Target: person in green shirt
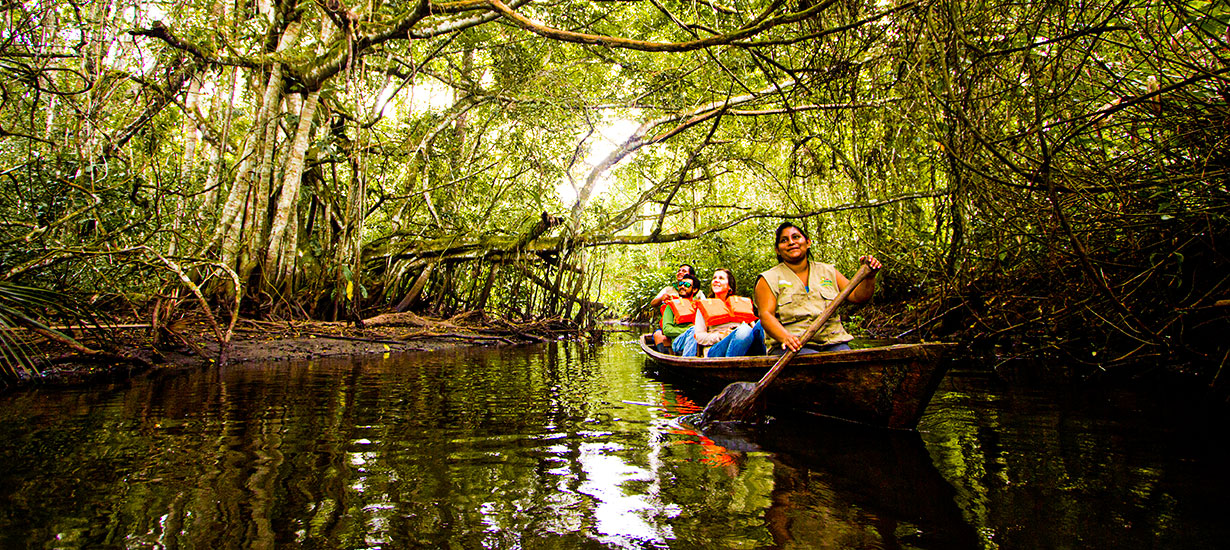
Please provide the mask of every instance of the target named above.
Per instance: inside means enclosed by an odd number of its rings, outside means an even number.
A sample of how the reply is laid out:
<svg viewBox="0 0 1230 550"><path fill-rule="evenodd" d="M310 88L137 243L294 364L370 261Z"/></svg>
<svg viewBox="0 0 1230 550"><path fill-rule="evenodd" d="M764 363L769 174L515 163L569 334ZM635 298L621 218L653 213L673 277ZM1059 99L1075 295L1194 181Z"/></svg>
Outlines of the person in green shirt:
<svg viewBox="0 0 1230 550"><path fill-rule="evenodd" d="M689 274L695 275L695 269L689 264L685 263L680 265L675 275L675 281L661 289L650 302L650 307L660 307L664 301L672 298L679 297L679 293L677 289L678 284ZM697 300L705 299L705 295L701 289L694 289L695 293L692 297Z"/></svg>
<svg viewBox="0 0 1230 550"><path fill-rule="evenodd" d="M681 278L675 285L680 297L675 300L685 300L689 302L691 313L687 318L677 319L675 313L675 308L670 307L670 300L663 303L661 328L653 334L656 349L663 353L680 353L682 349L682 339L677 338L693 325L695 310L695 294L700 285L700 281L695 275L688 273Z"/></svg>

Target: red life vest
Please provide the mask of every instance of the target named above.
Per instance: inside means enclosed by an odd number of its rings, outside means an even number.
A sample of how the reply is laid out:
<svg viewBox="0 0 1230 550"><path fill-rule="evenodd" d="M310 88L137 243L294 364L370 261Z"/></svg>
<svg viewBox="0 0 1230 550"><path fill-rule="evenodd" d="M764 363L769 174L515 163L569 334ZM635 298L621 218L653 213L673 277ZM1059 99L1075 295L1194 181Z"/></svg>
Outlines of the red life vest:
<svg viewBox="0 0 1230 550"><path fill-rule="evenodd" d="M707 328L733 322L741 322L754 323L758 318L754 311L750 298L738 296L730 296L725 300L710 298L699 301L699 310L705 321Z"/></svg>
<svg viewBox="0 0 1230 550"><path fill-rule="evenodd" d="M696 301L689 298L676 297L664 301L662 308L663 315L668 306L674 315L674 319L675 324L685 324L694 322L696 311Z"/></svg>

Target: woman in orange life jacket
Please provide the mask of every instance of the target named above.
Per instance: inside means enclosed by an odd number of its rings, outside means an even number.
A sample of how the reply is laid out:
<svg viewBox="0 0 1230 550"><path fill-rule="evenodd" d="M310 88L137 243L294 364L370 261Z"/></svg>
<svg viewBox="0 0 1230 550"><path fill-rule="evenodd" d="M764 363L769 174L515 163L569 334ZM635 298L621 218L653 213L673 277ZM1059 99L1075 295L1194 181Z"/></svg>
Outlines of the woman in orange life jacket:
<svg viewBox="0 0 1230 550"><path fill-rule="evenodd" d="M753 310L751 300L736 295L736 282L730 269L720 268L715 271L711 284L713 298L700 300L693 327L681 337L686 341L680 355L697 356L699 346L703 346L705 357L729 357L765 354L764 332Z"/></svg>
<svg viewBox="0 0 1230 550"><path fill-rule="evenodd" d="M680 296L666 299L662 308L662 328L654 332L653 337L656 348L663 353L679 353L682 348L683 340L680 336L692 326L695 313L695 300L694 296L699 286L699 280L693 275L688 273L676 284Z"/></svg>
<svg viewBox="0 0 1230 550"><path fill-rule="evenodd" d="M850 349L847 343L854 338L844 329L838 316L833 316L813 336L809 342L802 342L800 338L812 321L819 317L836 296L850 283L833 265L810 261L810 241L802 230L790 222L783 222L776 231L775 250L780 264L760 274L755 287L754 295L763 327L770 345L769 354L782 355L787 349L797 351L802 354ZM847 298L850 302L861 303L870 299L874 291L876 270L872 272ZM861 256L860 261L866 260L872 269L877 270L882 266L873 256Z"/></svg>

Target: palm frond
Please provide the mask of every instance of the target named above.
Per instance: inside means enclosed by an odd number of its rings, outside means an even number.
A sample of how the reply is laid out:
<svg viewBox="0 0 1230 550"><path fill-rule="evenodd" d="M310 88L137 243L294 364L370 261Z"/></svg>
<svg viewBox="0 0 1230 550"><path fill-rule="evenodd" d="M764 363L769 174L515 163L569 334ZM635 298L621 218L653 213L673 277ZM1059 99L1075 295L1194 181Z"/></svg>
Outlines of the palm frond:
<svg viewBox="0 0 1230 550"><path fill-rule="evenodd" d="M9 310L1 300L0 303L0 378L9 379L18 379L25 373L30 373L36 376L41 376L37 363L30 355L29 348L23 340L17 330L18 326L12 322L8 315L3 314Z"/></svg>
<svg viewBox="0 0 1230 550"><path fill-rule="evenodd" d="M25 337L26 329L63 342L75 343L83 348L73 337L52 326L51 320L71 327L94 328L104 326L97 321L99 317L90 305L66 293L0 281L0 379L15 380L25 376L41 377L38 355Z"/></svg>

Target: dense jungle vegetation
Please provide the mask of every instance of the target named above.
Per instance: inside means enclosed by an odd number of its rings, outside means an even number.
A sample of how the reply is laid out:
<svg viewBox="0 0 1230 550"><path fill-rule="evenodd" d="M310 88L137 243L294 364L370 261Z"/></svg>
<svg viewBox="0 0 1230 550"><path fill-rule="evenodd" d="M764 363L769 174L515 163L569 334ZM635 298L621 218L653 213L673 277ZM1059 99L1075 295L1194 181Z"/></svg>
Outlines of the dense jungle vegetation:
<svg viewBox="0 0 1230 550"><path fill-rule="evenodd" d="M508 319L560 318L583 330L597 319L643 315L643 305L681 262L734 269L744 290L772 262L772 229L785 218L810 230L815 255L852 274L856 256L872 252L886 264L866 327L1057 356L1097 371L1169 363L1214 385L1226 360L1230 263L1220 247L1230 230L1230 7L1218 1L1026 2L755 0L534 2L527 0L391 1L25 1L4 4L0 59L0 340L5 377L37 367L27 344L48 338L89 354L81 330L118 317L154 325L203 318L217 340L228 340L237 318L355 320L394 309L444 316L477 311Z"/></svg>

